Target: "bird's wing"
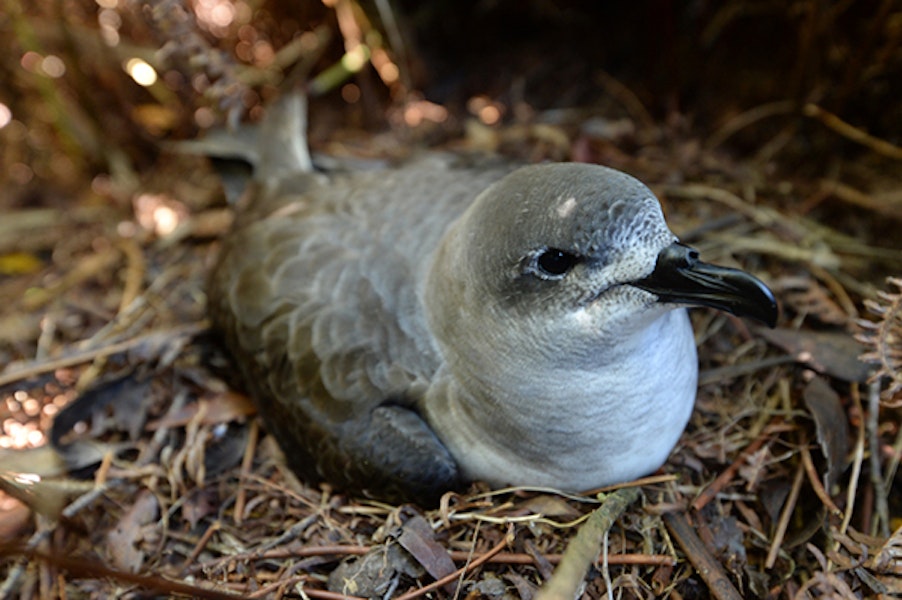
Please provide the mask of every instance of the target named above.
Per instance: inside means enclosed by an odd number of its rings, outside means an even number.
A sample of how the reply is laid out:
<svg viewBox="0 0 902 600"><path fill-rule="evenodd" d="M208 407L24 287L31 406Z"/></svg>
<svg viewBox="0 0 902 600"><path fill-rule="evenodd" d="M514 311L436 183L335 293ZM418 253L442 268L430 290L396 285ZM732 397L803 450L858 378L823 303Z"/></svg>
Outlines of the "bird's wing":
<svg viewBox="0 0 902 600"><path fill-rule="evenodd" d="M437 366L437 357L423 323L409 262L392 255L400 250L382 242L385 236L368 229L366 219L341 203L321 211L322 198L302 194L283 198L270 215L242 225L224 242L221 257L212 277L209 293L211 315L233 354L271 432L275 435L293 468L303 474L322 477L385 497L403 490L403 496L428 497L457 483L457 467L451 456L414 409L416 399Z"/></svg>

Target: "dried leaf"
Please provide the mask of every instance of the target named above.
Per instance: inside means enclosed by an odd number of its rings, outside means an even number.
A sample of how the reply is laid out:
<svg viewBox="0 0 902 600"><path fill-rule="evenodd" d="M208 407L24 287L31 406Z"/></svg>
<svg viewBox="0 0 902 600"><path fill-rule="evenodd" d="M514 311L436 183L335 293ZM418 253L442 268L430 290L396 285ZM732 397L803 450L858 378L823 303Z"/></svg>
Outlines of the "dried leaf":
<svg viewBox="0 0 902 600"><path fill-rule="evenodd" d="M421 577L424 571L403 548L396 544L386 546L378 546L363 556L344 561L328 576L328 589L336 593L371 598L375 597L380 598L385 596L393 587L398 578L403 574L413 577Z"/></svg>
<svg viewBox="0 0 902 600"><path fill-rule="evenodd" d="M417 514L407 520L404 524L398 541L403 548L408 551L433 578L439 579L455 571L456 567L446 548L437 542L433 530L422 516Z"/></svg>
<svg viewBox="0 0 902 600"><path fill-rule="evenodd" d="M848 464L849 441L848 421L839 396L823 377L815 377L808 384L803 393L803 399L807 408L813 419L818 443L827 462L823 477L824 488L829 491L836 482Z"/></svg>
<svg viewBox="0 0 902 600"><path fill-rule="evenodd" d="M505 598L506 586L501 578L497 577L494 573L485 573L480 580L473 585L473 592L477 593L479 598L484 598L488 600L498 600Z"/></svg>
<svg viewBox="0 0 902 600"><path fill-rule="evenodd" d="M134 503L118 522L115 528L107 534L107 549L112 563L118 568L131 572L138 572L144 563L145 552L140 547L145 540L144 531L146 526L157 521L159 517L159 505L156 498L151 492L144 490L139 494Z"/></svg>
<svg viewBox="0 0 902 600"><path fill-rule="evenodd" d="M203 488L184 496L184 500L181 507L181 515L189 524L193 530L200 522L205 517L216 514L221 508L222 501L215 489L209 488Z"/></svg>
<svg viewBox="0 0 902 600"><path fill-rule="evenodd" d="M851 382L866 382L871 374L872 368L858 358L862 347L851 335L841 331L819 332L785 329L768 330L763 328L756 331L763 337L773 344L783 349L799 362L807 365L818 372Z"/></svg>
<svg viewBox="0 0 902 600"><path fill-rule="evenodd" d="M722 562L733 574L738 576L744 573L747 562L747 558L742 529L739 527L737 519L731 516L721 516L711 520L709 525L712 536L712 542L718 553Z"/></svg>

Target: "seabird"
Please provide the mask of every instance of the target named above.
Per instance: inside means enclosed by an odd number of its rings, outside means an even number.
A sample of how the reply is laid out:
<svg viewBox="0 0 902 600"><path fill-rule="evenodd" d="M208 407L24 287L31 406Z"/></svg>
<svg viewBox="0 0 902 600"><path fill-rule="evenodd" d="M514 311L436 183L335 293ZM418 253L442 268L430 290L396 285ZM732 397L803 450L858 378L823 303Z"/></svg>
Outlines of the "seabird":
<svg viewBox="0 0 902 600"><path fill-rule="evenodd" d="M483 165L445 155L428 155L398 168L317 174L296 139L303 134L296 104L285 100L264 123L254 152L257 169L211 276L209 311L265 421L293 469L306 479L325 479L349 491L382 498L430 501L470 480L578 491L635 479L662 466L690 418L696 394L698 366L694 338L686 307L707 306L774 325L779 310L768 287L742 270L705 264L669 230L655 195L637 179L613 169L591 164Z"/></svg>

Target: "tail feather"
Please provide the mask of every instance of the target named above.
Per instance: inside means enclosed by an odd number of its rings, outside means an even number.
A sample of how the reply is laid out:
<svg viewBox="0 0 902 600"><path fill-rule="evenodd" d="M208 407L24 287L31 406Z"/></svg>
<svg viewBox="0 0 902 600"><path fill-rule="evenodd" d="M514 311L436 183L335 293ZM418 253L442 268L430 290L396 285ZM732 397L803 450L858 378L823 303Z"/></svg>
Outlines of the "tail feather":
<svg viewBox="0 0 902 600"><path fill-rule="evenodd" d="M276 181L291 175L315 170L306 141L307 125L307 99L303 91L294 91L283 95L268 108L261 123L232 129L221 128L211 130L201 139L176 142L170 145L176 152L207 156L214 160L214 166L222 178L230 202L235 201L251 178L263 182Z"/></svg>
<svg viewBox="0 0 902 600"><path fill-rule="evenodd" d="M306 141L307 121L307 100L304 94L301 91L285 94L269 107L260 127L256 145L258 161L255 165L255 178L262 180L277 179L300 172L313 172L313 164Z"/></svg>

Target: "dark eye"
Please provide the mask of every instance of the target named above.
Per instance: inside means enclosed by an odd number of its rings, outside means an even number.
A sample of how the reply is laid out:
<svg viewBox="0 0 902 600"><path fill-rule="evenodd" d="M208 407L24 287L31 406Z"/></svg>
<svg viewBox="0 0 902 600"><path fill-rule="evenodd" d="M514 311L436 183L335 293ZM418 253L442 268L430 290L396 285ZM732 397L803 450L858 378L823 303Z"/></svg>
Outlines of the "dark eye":
<svg viewBox="0 0 902 600"><path fill-rule="evenodd" d="M548 248L536 256L536 264L537 268L542 274L553 277L561 277L571 270L573 266L577 263L578 257L565 251L553 248Z"/></svg>

